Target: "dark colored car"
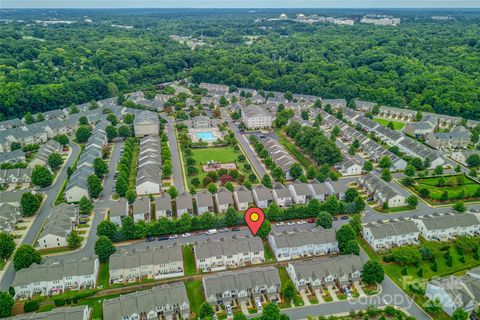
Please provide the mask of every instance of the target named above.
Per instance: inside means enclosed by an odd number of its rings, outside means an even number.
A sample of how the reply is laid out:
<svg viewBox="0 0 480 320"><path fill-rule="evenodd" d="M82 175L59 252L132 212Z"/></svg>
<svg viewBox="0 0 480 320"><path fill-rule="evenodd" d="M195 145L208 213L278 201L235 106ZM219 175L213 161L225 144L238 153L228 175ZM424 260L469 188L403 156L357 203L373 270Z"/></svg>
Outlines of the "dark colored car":
<svg viewBox="0 0 480 320"><path fill-rule="evenodd" d="M162 241L167 240L170 238L167 236L159 236L157 239L158 241Z"/></svg>
<svg viewBox="0 0 480 320"><path fill-rule="evenodd" d="M315 223L316 222L315 218L311 218L306 221L309 223Z"/></svg>
<svg viewBox="0 0 480 320"><path fill-rule="evenodd" d="M235 227L230 230L232 231L240 231L240 228L239 227Z"/></svg>
<svg viewBox="0 0 480 320"><path fill-rule="evenodd" d="M146 238L145 242L150 242L155 241L155 237L150 237Z"/></svg>
<svg viewBox="0 0 480 320"><path fill-rule="evenodd" d="M342 215L341 220L347 220L350 218L347 216L343 216Z"/></svg>

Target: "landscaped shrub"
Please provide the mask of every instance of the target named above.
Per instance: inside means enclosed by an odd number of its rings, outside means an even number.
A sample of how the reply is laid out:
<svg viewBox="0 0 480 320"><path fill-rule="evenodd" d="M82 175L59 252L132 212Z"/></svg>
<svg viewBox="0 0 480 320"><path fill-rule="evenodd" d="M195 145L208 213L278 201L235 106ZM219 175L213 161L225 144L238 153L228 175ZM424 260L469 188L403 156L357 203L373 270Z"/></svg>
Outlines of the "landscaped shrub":
<svg viewBox="0 0 480 320"><path fill-rule="evenodd" d="M423 269L424 268L420 268L417 272L417 274L419 277L423 277L423 272L424 274Z"/></svg>
<svg viewBox="0 0 480 320"><path fill-rule="evenodd" d="M71 298L66 298L65 300L65 304L68 305L72 304L71 303Z"/></svg>
<svg viewBox="0 0 480 320"><path fill-rule="evenodd" d="M387 255L383 257L383 261L386 262L391 262L395 261L394 257L391 255Z"/></svg>
<svg viewBox="0 0 480 320"><path fill-rule="evenodd" d="M24 305L24 312L27 313L35 311L39 309L39 302L36 300L30 300L32 301L27 301Z"/></svg>
<svg viewBox="0 0 480 320"><path fill-rule="evenodd" d="M59 307L60 306L64 306L65 304L65 299L57 298L59 299L55 299L54 302L55 306Z"/></svg>

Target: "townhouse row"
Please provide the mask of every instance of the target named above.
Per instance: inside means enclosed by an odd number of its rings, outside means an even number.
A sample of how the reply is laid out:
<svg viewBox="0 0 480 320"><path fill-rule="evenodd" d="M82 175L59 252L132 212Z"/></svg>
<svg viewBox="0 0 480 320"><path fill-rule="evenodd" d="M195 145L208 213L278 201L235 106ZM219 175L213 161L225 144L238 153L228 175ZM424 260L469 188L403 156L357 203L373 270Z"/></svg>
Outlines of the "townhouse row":
<svg viewBox="0 0 480 320"><path fill-rule="evenodd" d="M419 237L421 236L425 239L431 241L447 241L459 236L477 236L480 232L480 221L475 213L449 213L441 214L435 213L435 214L420 216L413 216L410 218L403 218L391 220L368 223L363 226L363 237L375 251L388 249L404 245L414 245L419 243Z"/></svg>
<svg viewBox="0 0 480 320"><path fill-rule="evenodd" d="M79 213L77 207L62 202L61 204L53 208L45 220L44 224L35 244L36 248L42 249L58 247L64 247L68 246L68 237L69 235L79 223Z"/></svg>
<svg viewBox="0 0 480 320"><path fill-rule="evenodd" d="M396 190L390 184L386 182L374 173L371 172L366 175L359 178L357 182L357 186L363 189L363 191L377 203L381 207L385 208L389 208L402 207L407 205L406 197Z"/></svg>
<svg viewBox="0 0 480 320"><path fill-rule="evenodd" d="M352 143L357 139L360 144L360 149L373 161L378 163L383 157L388 157L391 161L392 165L390 169L392 171L397 171L404 170L407 164L406 161L389 151L373 140L367 137L363 131L359 131L321 109L316 111L323 117L322 127L331 130L336 126L340 128L340 137L342 141ZM343 174L350 171L356 174L360 171L358 167L353 164L349 166L342 166ZM347 108L344 112L346 116L355 117L355 111Z"/></svg>
<svg viewBox="0 0 480 320"><path fill-rule="evenodd" d="M124 294L112 299L107 299L103 301L103 308L104 320L146 319L172 319L175 317L186 320L190 318L190 305L185 286L183 282L176 282L174 283L157 286L147 290L133 292L128 294Z"/></svg>
<svg viewBox="0 0 480 320"><path fill-rule="evenodd" d="M408 155L414 157L418 157L422 159L428 159L430 163L430 168L434 168L445 163L445 161L439 152L429 148L417 141L408 137L402 133L383 126L376 122L366 117L357 111L347 108L341 108L342 111L346 119L355 126L359 126L364 132L373 132L378 139L389 146L395 146Z"/></svg>
<svg viewBox="0 0 480 320"><path fill-rule="evenodd" d="M70 177L65 190L65 200L70 203L73 202L79 202L83 196L90 198L88 183L88 177L95 174L95 171L93 166L94 160L98 158L103 159L103 149L107 142L106 128L109 124L103 121L102 121L96 125L83 150L77 162L77 167Z"/></svg>
<svg viewBox="0 0 480 320"><path fill-rule="evenodd" d="M49 296L62 293L66 290L78 290L92 288L96 288L99 265L99 261L95 258L87 258L67 260L57 260L48 258L40 264L33 264L29 267L17 271L12 285L15 291L15 299L31 298L36 294Z"/></svg>
<svg viewBox="0 0 480 320"><path fill-rule="evenodd" d="M206 212L215 212L222 213L226 212L229 207L234 207L240 211L244 211L253 205L263 208L267 208L270 204L275 203L281 207L286 207L295 204L306 204L312 199L316 199L320 201L324 201L330 196L335 196L340 200L344 200L348 186L344 183L340 181L327 181L323 183L314 180L307 184L297 181L286 186L279 183L275 184L271 190L261 185L254 186L251 191L243 186L238 187L232 192L225 188L219 188L217 192L213 194L207 191L200 191L193 196L186 191L175 198L177 218L186 213L193 216L195 207L196 213L200 215ZM173 213L171 197L166 193L162 193L159 197L155 197L151 204L149 198L143 197L136 200L133 204L133 217L135 222L142 221L149 221L153 203L155 204L155 213L157 218L164 217L171 217ZM129 207L127 201L122 198L110 207L109 215L110 221L121 227L122 218L129 215Z"/></svg>
<svg viewBox="0 0 480 320"><path fill-rule="evenodd" d="M140 142L138 158L138 167L136 179L136 191L137 195L158 194L161 192L162 181L161 176L161 169L162 163L160 141L159 136L147 136L142 138Z"/></svg>
<svg viewBox="0 0 480 320"><path fill-rule="evenodd" d="M462 309L468 313L470 313L478 308L480 301L480 269L478 267L467 271L466 275L460 276L453 275L431 280L426 284L425 295L429 300L434 301L438 300L443 310L450 316L458 309Z"/></svg>
<svg viewBox="0 0 480 320"><path fill-rule="evenodd" d="M162 246L156 247L148 247L144 249L127 251L128 250L120 250L110 256L109 262L110 284L121 283L137 282L142 279L161 279L180 276L184 275L182 250L181 246L175 245L166 247Z"/></svg>

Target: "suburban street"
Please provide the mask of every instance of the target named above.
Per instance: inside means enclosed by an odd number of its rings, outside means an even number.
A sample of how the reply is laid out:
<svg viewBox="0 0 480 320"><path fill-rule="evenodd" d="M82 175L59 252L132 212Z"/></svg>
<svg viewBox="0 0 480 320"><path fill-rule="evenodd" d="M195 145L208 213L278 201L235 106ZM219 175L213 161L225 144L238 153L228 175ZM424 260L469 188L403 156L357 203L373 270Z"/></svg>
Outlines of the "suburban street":
<svg viewBox="0 0 480 320"><path fill-rule="evenodd" d="M184 186L182 171L180 158L179 151L177 147L177 143L175 135L175 120L169 116L161 114L162 118L164 118L167 122L166 126L168 139L171 153L172 171L174 184L179 194L183 193L186 189L186 186Z"/></svg>
<svg viewBox="0 0 480 320"><path fill-rule="evenodd" d="M34 221L23 240L22 244L29 244L33 246L36 239L43 226L43 223L50 213L51 209L54 205L55 200L58 193L67 177L67 168L73 165L80 152L80 146L72 142L69 145L71 152L69 157L59 173L57 178L52 185L46 188L37 190L44 193L47 197L43 205L37 214ZM15 272L13 266L13 262L6 266L0 281L0 290L7 291L14 279Z"/></svg>

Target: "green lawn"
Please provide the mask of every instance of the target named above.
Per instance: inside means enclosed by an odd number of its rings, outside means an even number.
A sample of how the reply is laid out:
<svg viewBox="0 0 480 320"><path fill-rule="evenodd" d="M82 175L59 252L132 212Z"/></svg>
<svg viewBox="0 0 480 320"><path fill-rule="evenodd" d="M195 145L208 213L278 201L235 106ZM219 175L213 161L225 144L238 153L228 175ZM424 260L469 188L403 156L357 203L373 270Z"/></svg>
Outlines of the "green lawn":
<svg viewBox="0 0 480 320"><path fill-rule="evenodd" d="M414 210L416 207L407 206L397 207L385 209L374 206L374 204L372 204L373 209L378 212L381 213L387 213L385 214L392 213L396 213L406 211Z"/></svg>
<svg viewBox="0 0 480 320"><path fill-rule="evenodd" d="M135 190L136 183L137 167L139 152L139 143L134 143L134 148L132 154L131 168L129 178L129 182L128 180L130 190Z"/></svg>
<svg viewBox="0 0 480 320"><path fill-rule="evenodd" d="M107 288L109 285L109 264L107 263L103 263L101 264L100 264L98 280L98 286L102 288Z"/></svg>
<svg viewBox="0 0 480 320"><path fill-rule="evenodd" d="M199 172L194 176L188 176L187 170L186 159L187 157L183 153L184 167L185 173L187 176L188 183L190 186L191 178L196 177L202 182L203 178L208 174L205 172L203 172L202 166L213 160L220 163L236 163L238 171L245 176L247 180L250 173L254 173L253 169L249 170L244 170L244 164L249 163L248 160L241 162L237 161L238 157L239 156L244 154L239 150L235 150L232 146L217 147L213 147L199 148L192 148L192 157L196 162L195 166Z"/></svg>
<svg viewBox="0 0 480 320"><path fill-rule="evenodd" d="M291 153L302 166L306 169L313 165L315 167L314 163L307 158L300 152L296 146L289 141L281 130L275 130L276 133L279 138L280 143L287 149L289 153Z"/></svg>
<svg viewBox="0 0 480 320"><path fill-rule="evenodd" d="M202 285L202 281L200 280L190 280L185 282L186 289L188 298L190 303L190 307L191 311L195 313L195 316L192 317L192 319L195 319L199 312L200 307L202 303L206 301L203 290Z"/></svg>
<svg viewBox="0 0 480 320"><path fill-rule="evenodd" d="M281 291L282 293L287 283L291 280L287 272L285 267L278 267L279 276L281 281ZM299 294L296 294L293 300L295 306L299 306L303 305L303 301ZM291 306L291 302L282 300L282 303L279 304L279 307L283 309L284 308L290 308Z"/></svg>
<svg viewBox="0 0 480 320"><path fill-rule="evenodd" d="M435 202L440 202L443 194L446 190L449 196L449 200L442 202L445 203L453 203L460 198L463 200L472 201L480 199L476 194L480 188L480 184L462 174L464 183L460 185L457 184L457 177L460 175L451 175L451 176L419 178L415 179L416 184L412 187L417 193L424 188L430 191L428 198L425 199ZM444 181L444 186L439 186L439 181L442 177ZM463 192L464 196L459 198L459 195Z"/></svg>
<svg viewBox="0 0 480 320"><path fill-rule="evenodd" d="M394 130L401 130L406 125L405 123L391 120L379 118L374 118L373 120L381 125L385 127L388 127L388 125L391 121L393 124Z"/></svg>
<svg viewBox="0 0 480 320"><path fill-rule="evenodd" d="M6 260L1 259L0 262L0 270L4 270L2 269L4 268L6 264Z"/></svg>
<svg viewBox="0 0 480 320"><path fill-rule="evenodd" d="M196 269L195 258L193 249L193 245L186 245L182 247L183 254L184 268L184 272L186 276L193 275L196 273Z"/></svg>
<svg viewBox="0 0 480 320"><path fill-rule="evenodd" d="M265 239L263 240L264 252L266 262L272 262L276 261L276 259L272 250L268 242L269 241Z"/></svg>
<svg viewBox="0 0 480 320"><path fill-rule="evenodd" d="M41 255L47 255L51 254L62 253L67 252L73 250L68 247L57 247L53 248L43 249L38 250L38 251L40 254Z"/></svg>

